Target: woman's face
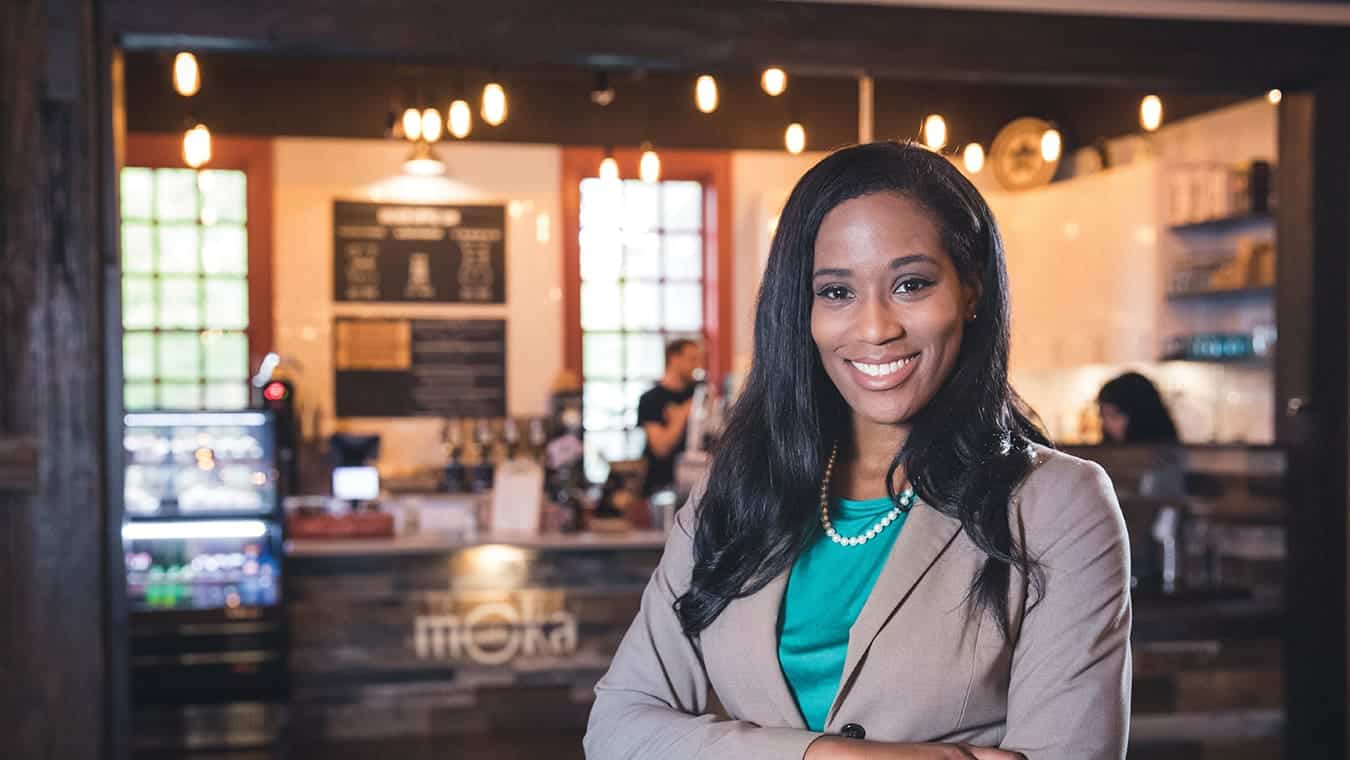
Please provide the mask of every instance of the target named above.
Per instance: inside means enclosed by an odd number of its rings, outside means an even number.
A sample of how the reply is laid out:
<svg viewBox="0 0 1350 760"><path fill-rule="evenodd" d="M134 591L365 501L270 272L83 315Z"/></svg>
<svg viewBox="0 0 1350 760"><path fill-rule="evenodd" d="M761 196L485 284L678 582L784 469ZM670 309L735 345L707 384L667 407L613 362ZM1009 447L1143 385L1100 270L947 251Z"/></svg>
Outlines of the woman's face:
<svg viewBox="0 0 1350 760"><path fill-rule="evenodd" d="M1103 436L1106 441L1113 442L1125 442L1128 430L1129 418L1120 408L1110 402L1099 402L1098 406L1102 427Z"/></svg>
<svg viewBox="0 0 1350 760"><path fill-rule="evenodd" d="M908 198L893 193L876 193L842 202L824 217L816 240L813 263L811 329L824 369L853 411L856 420L889 425L905 423L931 400L951 373L958 356L966 320L971 314L979 294L963 283L947 251L943 248L938 224L927 210Z"/></svg>

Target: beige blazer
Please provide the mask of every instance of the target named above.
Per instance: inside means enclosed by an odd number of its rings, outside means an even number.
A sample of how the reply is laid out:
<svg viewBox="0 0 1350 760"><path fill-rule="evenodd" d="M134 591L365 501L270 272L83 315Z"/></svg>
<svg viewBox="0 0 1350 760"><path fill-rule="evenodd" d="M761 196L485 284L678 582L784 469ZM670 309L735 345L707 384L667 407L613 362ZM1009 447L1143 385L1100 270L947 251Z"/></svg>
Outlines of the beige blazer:
<svg viewBox="0 0 1350 760"><path fill-rule="evenodd" d="M1047 448L1036 448L1036 466L1010 500L1010 520L1045 570L1044 598L1027 600L1017 573L1009 602L1015 636L1005 642L990 612L971 620L964 601L983 556L954 521L921 502L915 505L852 629L839 691L828 714L826 733L837 733L847 724L860 724L868 741L964 742L1022 752L1031 760L1093 760L1125 757L1131 687L1129 549L1124 522L1109 479L1099 466ZM777 619L788 573L781 574L758 593L733 601L710 627L692 639L684 635L671 605L690 583L694 509L682 509L635 618L597 690L584 743L589 760L799 759L819 733L807 730L777 661Z"/></svg>

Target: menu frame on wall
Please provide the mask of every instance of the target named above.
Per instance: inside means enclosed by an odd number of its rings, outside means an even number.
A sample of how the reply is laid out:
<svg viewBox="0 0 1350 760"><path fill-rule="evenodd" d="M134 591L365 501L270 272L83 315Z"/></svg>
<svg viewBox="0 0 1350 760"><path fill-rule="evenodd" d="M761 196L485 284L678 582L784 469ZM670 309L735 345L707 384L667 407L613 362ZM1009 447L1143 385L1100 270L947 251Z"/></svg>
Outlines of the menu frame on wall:
<svg viewBox="0 0 1350 760"><path fill-rule="evenodd" d="M506 321L502 319L418 319L402 317L336 317L333 326L335 409L336 417L505 417L507 404L506 346Z"/></svg>
<svg viewBox="0 0 1350 760"><path fill-rule="evenodd" d="M393 203L335 200L333 210L334 301L352 303L506 303L506 210L504 205L426 204Z"/></svg>

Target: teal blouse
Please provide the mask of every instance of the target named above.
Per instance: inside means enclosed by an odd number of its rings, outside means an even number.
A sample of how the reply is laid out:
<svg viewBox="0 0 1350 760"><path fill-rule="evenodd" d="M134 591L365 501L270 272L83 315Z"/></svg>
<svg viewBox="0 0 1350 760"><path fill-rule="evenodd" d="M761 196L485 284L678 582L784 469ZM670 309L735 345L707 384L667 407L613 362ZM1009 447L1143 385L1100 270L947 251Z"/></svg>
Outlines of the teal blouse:
<svg viewBox="0 0 1350 760"><path fill-rule="evenodd" d="M839 546L818 530L816 539L800 554L791 571L780 609L778 625L778 658L783 674L809 729L821 732L840 683L850 631L888 557L908 513L901 513L901 517L872 539L858 546ZM831 505L831 520L839 533L847 537L862 534L893 507L891 500L884 498L861 501L834 499Z"/></svg>

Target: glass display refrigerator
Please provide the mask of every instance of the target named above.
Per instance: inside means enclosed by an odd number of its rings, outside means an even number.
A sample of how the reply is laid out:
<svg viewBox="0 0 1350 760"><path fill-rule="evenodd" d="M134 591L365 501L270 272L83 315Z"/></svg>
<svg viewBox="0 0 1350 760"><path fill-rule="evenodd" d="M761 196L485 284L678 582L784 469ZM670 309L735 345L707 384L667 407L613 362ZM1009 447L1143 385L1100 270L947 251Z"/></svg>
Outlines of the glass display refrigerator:
<svg viewBox="0 0 1350 760"><path fill-rule="evenodd" d="M266 411L134 412L125 416L125 521L122 529L131 634L131 677L134 709L133 748L139 757L184 756L189 752L277 745L284 722L287 683L286 636L282 603L283 521L273 416Z"/></svg>

